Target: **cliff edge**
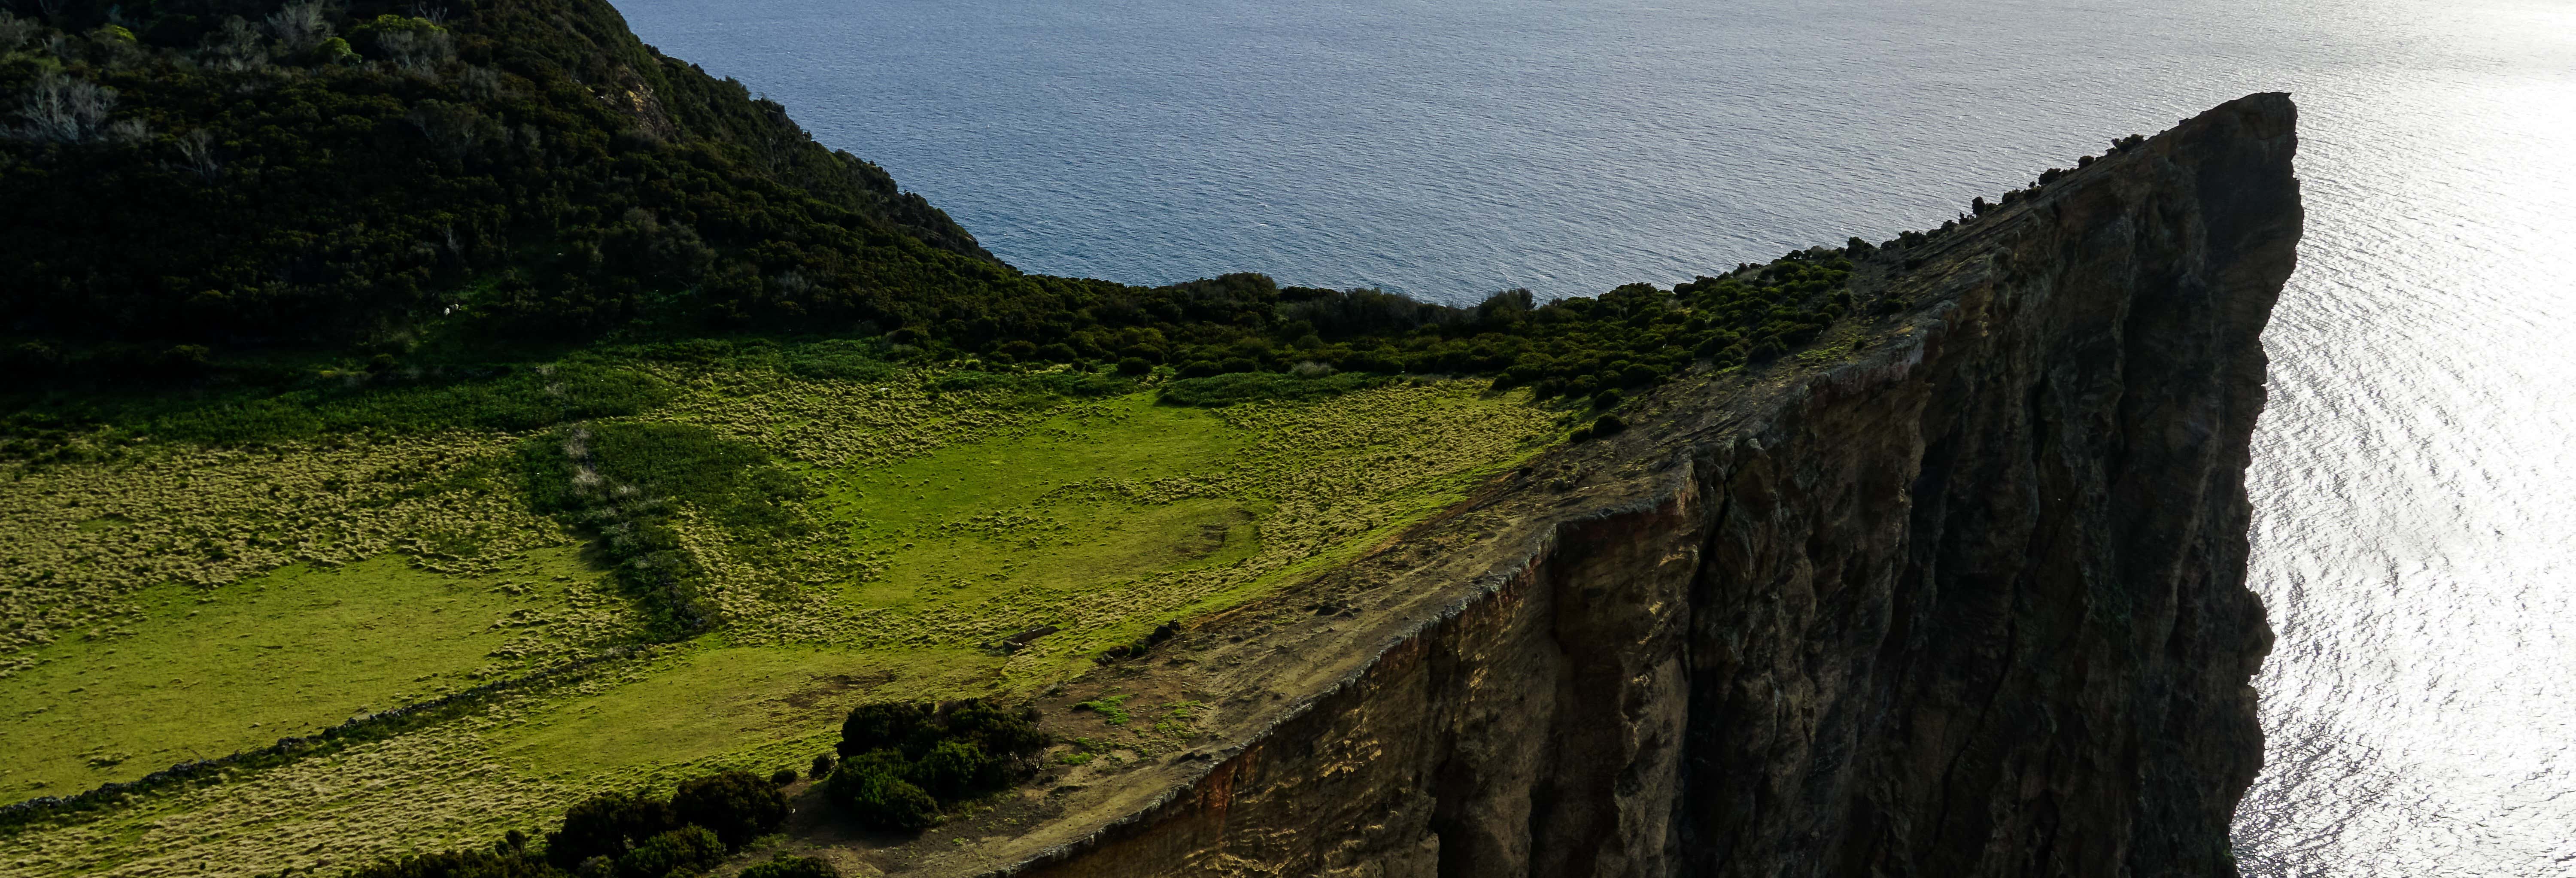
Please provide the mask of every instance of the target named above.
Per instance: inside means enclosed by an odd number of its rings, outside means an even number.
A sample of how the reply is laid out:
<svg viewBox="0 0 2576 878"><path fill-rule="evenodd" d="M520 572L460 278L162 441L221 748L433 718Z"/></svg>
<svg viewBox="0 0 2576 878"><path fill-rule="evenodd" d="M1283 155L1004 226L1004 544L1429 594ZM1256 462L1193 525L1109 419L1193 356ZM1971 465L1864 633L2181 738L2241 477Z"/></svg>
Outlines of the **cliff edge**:
<svg viewBox="0 0 2576 878"><path fill-rule="evenodd" d="M2295 106L2281 93L2232 101L1923 243L1864 259L1861 298L1897 312L1769 367L1677 380L1635 404L1635 427L1553 453L1368 557L1248 606L1199 621L1147 658L1109 666L1052 698L1051 718L1094 691L1160 692L1207 705L1197 744L1171 755L1072 770L1031 791L1013 826L957 824L911 856L890 850L874 864L892 872L1066 876L2233 875L2228 817L2261 761L2250 678L2271 644L2258 599L2245 588L2248 439L2266 396L2261 330L2294 262L2303 213L2293 171Z"/></svg>

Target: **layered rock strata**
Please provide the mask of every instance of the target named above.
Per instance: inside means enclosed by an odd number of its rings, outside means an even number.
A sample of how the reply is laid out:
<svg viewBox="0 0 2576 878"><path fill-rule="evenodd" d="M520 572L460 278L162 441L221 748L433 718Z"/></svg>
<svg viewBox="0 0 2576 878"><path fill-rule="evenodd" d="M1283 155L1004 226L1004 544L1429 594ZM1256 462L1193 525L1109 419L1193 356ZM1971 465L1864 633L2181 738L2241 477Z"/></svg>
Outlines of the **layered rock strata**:
<svg viewBox="0 0 2576 878"><path fill-rule="evenodd" d="M1864 260L1863 296L1909 306L1766 369L1677 381L1641 401L1629 432L1552 453L1465 505L1353 564L1249 606L1198 622L1146 663L1105 672L1126 689L1186 694L1215 706L1203 745L1165 759L1059 779L1045 821L903 871L1061 876L2232 876L2227 822L2262 753L2249 680L2271 642L2258 600L2245 587L2248 439L2264 400L2263 329L2302 232L2292 102L2264 93L2231 102L1921 245Z"/></svg>

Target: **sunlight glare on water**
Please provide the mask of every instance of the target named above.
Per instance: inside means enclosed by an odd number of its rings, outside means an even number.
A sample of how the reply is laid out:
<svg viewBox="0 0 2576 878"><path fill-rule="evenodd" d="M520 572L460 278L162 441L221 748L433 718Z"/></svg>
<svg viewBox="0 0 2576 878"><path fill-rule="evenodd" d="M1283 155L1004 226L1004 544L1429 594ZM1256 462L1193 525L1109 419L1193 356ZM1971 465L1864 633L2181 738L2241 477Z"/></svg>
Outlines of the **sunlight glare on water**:
<svg viewBox="0 0 2576 878"><path fill-rule="evenodd" d="M1723 6L1622 0L1227 3L1214 0L731 0L618 0L645 40L779 100L822 141L883 164L1022 269L1153 284L1246 269L1304 285L1368 285L1455 302L1516 285L1548 295L1595 294L1630 280L1669 281L1814 244L1925 227L2122 134L2151 131L2248 91L2291 90L2301 102L2308 239L2265 344L2273 356L2271 407L2256 437L2253 579L2281 636L2260 679L2269 763L2239 814L2237 843L2249 875L2576 876L2576 374L2576 5L2550 0L2181 0L2175 3L1762 0Z"/></svg>

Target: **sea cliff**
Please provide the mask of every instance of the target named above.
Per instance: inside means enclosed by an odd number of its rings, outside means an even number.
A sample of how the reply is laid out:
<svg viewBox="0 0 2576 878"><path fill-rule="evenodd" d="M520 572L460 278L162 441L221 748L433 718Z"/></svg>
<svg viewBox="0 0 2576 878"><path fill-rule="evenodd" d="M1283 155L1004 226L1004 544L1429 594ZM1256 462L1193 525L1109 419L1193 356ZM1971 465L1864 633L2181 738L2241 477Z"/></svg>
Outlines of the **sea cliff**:
<svg viewBox="0 0 2576 878"><path fill-rule="evenodd" d="M1670 383L1637 402L1627 431L1561 449L1359 561L1247 606L1197 621L1145 658L1110 666L1041 705L1054 717L1103 685L1207 704L1200 743L1167 757L1068 772L1027 795L1045 818L1007 828L955 826L957 847L877 861L894 872L1068 876L2234 875L2227 820L2261 761L2250 678L2271 644L2259 601L2245 587L2248 439L2266 397L2262 332L2302 234L2293 102L2263 93L2220 106L1923 242L1864 259L1859 286L1895 313L1814 353Z"/></svg>

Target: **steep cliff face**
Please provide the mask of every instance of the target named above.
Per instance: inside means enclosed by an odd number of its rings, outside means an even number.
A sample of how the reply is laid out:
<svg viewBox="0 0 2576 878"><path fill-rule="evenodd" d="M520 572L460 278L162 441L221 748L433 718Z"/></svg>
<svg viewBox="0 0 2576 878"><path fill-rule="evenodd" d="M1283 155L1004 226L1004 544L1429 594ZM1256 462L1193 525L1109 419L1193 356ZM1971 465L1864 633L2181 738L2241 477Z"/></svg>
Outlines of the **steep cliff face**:
<svg viewBox="0 0 2576 878"><path fill-rule="evenodd" d="M2261 754L2248 680L2270 644L2259 603L2244 587L2247 441L2263 402L2266 359L2258 341L2301 234L2292 102L2270 93L2231 102L1938 239L1863 266L1869 286L1914 308L1844 340L1852 354L1670 385L1641 404L1639 428L1544 459L1479 500L1330 576L1198 625L1125 687L1165 686L1217 704L1212 745L1138 768L1075 778L1050 794L1054 820L923 865L926 871L1064 876L1239 875L1456 876L2233 875L2227 821Z"/></svg>

